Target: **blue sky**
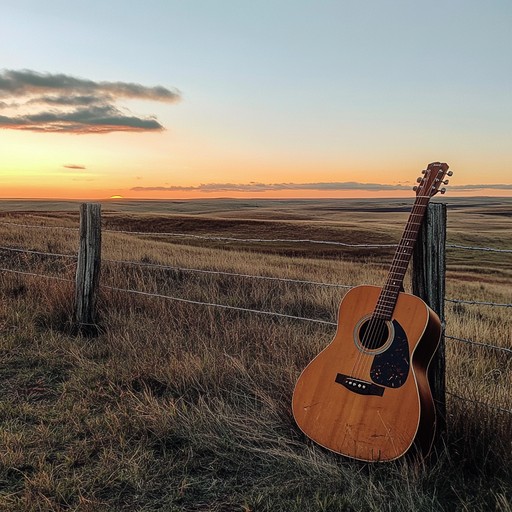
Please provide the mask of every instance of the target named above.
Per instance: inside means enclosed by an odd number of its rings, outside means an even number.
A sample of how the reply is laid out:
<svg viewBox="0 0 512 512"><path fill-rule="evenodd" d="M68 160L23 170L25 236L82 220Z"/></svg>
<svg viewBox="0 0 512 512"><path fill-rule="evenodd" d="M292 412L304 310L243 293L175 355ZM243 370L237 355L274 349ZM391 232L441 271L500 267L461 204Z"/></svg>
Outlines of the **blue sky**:
<svg viewBox="0 0 512 512"><path fill-rule="evenodd" d="M395 185L414 181L420 169L433 160L447 161L457 173L453 184L511 184L512 86L512 36L512 3L505 1L484 2L468 1L260 1L102 1L16 1L4 6L0 26L2 69L75 77L96 82L128 83L179 91L180 101L171 103L134 97L119 99L115 109L146 119L155 119L166 129L157 133L112 131L102 134L43 133L9 128L0 131L0 148L4 156L0 169L3 189L55 195L119 195L155 197L155 188L192 187L210 197L216 184L353 182ZM0 115L11 120L27 113L3 110ZM5 90L0 102L14 104ZM296 194L308 193L299 187Z"/></svg>

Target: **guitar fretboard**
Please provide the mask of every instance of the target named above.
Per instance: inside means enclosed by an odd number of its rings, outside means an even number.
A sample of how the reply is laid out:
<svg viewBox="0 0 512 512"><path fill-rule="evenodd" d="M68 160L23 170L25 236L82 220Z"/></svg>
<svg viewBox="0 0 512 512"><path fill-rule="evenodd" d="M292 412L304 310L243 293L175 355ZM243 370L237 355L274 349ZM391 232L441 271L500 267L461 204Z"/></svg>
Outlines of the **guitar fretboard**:
<svg viewBox="0 0 512 512"><path fill-rule="evenodd" d="M383 287L373 314L374 317L386 320L390 320L396 304L413 251L426 210L431 196L418 195L416 199L389 270L387 279Z"/></svg>

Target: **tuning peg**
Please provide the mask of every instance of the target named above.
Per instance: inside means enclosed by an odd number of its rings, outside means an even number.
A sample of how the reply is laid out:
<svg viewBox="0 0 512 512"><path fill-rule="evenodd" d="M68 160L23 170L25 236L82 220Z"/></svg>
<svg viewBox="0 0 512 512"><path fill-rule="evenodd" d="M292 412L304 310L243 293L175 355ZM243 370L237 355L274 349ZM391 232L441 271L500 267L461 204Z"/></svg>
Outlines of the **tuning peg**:
<svg viewBox="0 0 512 512"><path fill-rule="evenodd" d="M426 170L422 170L421 173L424 174L426 173Z"/></svg>
<svg viewBox="0 0 512 512"><path fill-rule="evenodd" d="M451 170L447 172L448 177L449 176L452 176L453 174L453 170L452 172Z"/></svg>
<svg viewBox="0 0 512 512"><path fill-rule="evenodd" d="M449 183L449 180L447 179L442 182L442 183L446 185Z"/></svg>
<svg viewBox="0 0 512 512"><path fill-rule="evenodd" d="M417 191L418 189L417 185L416 187L415 185L413 188L413 191Z"/></svg>
<svg viewBox="0 0 512 512"><path fill-rule="evenodd" d="M420 177L418 177L417 180L418 183L421 183L423 179Z"/></svg>
<svg viewBox="0 0 512 512"><path fill-rule="evenodd" d="M441 194L444 194L446 192L446 188L442 188L440 191Z"/></svg>

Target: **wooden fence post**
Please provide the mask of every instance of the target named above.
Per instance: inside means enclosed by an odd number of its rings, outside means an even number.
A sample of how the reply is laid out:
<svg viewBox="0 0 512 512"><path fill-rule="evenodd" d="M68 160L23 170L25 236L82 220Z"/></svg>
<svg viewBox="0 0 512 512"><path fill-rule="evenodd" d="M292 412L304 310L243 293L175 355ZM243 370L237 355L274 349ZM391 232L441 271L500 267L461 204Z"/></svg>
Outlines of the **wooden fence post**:
<svg viewBox="0 0 512 512"><path fill-rule="evenodd" d="M101 256L101 204L82 203L80 207L80 238L78 260L76 276L75 303L75 321L79 331L88 335L97 334L97 313L96 308L100 274Z"/></svg>
<svg viewBox="0 0 512 512"><path fill-rule="evenodd" d="M413 274L412 279L413 293L418 296L432 309L438 314L442 324L441 340L437 352L430 365L429 372L429 379L436 408L437 421L436 444L444 437L446 430L445 372L445 344L444 333L445 317L444 312L446 255L445 251L446 235L446 205L441 203L429 203L424 221L421 227L413 255Z"/></svg>

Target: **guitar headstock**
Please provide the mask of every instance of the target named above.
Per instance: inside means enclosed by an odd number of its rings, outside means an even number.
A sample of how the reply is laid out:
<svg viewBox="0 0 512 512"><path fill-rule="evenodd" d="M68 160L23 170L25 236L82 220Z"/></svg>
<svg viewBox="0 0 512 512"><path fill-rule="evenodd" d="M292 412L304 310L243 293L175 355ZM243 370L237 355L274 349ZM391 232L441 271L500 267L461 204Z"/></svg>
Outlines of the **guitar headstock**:
<svg viewBox="0 0 512 512"><path fill-rule="evenodd" d="M448 184L448 180L444 178L447 176L452 176L453 172L448 170L449 166L445 163L437 162L428 164L427 169L422 171L423 176L420 176L416 181L420 184L412 188L416 191L416 196L431 197L438 193L444 194L446 190L445 188L438 188L443 184Z"/></svg>

